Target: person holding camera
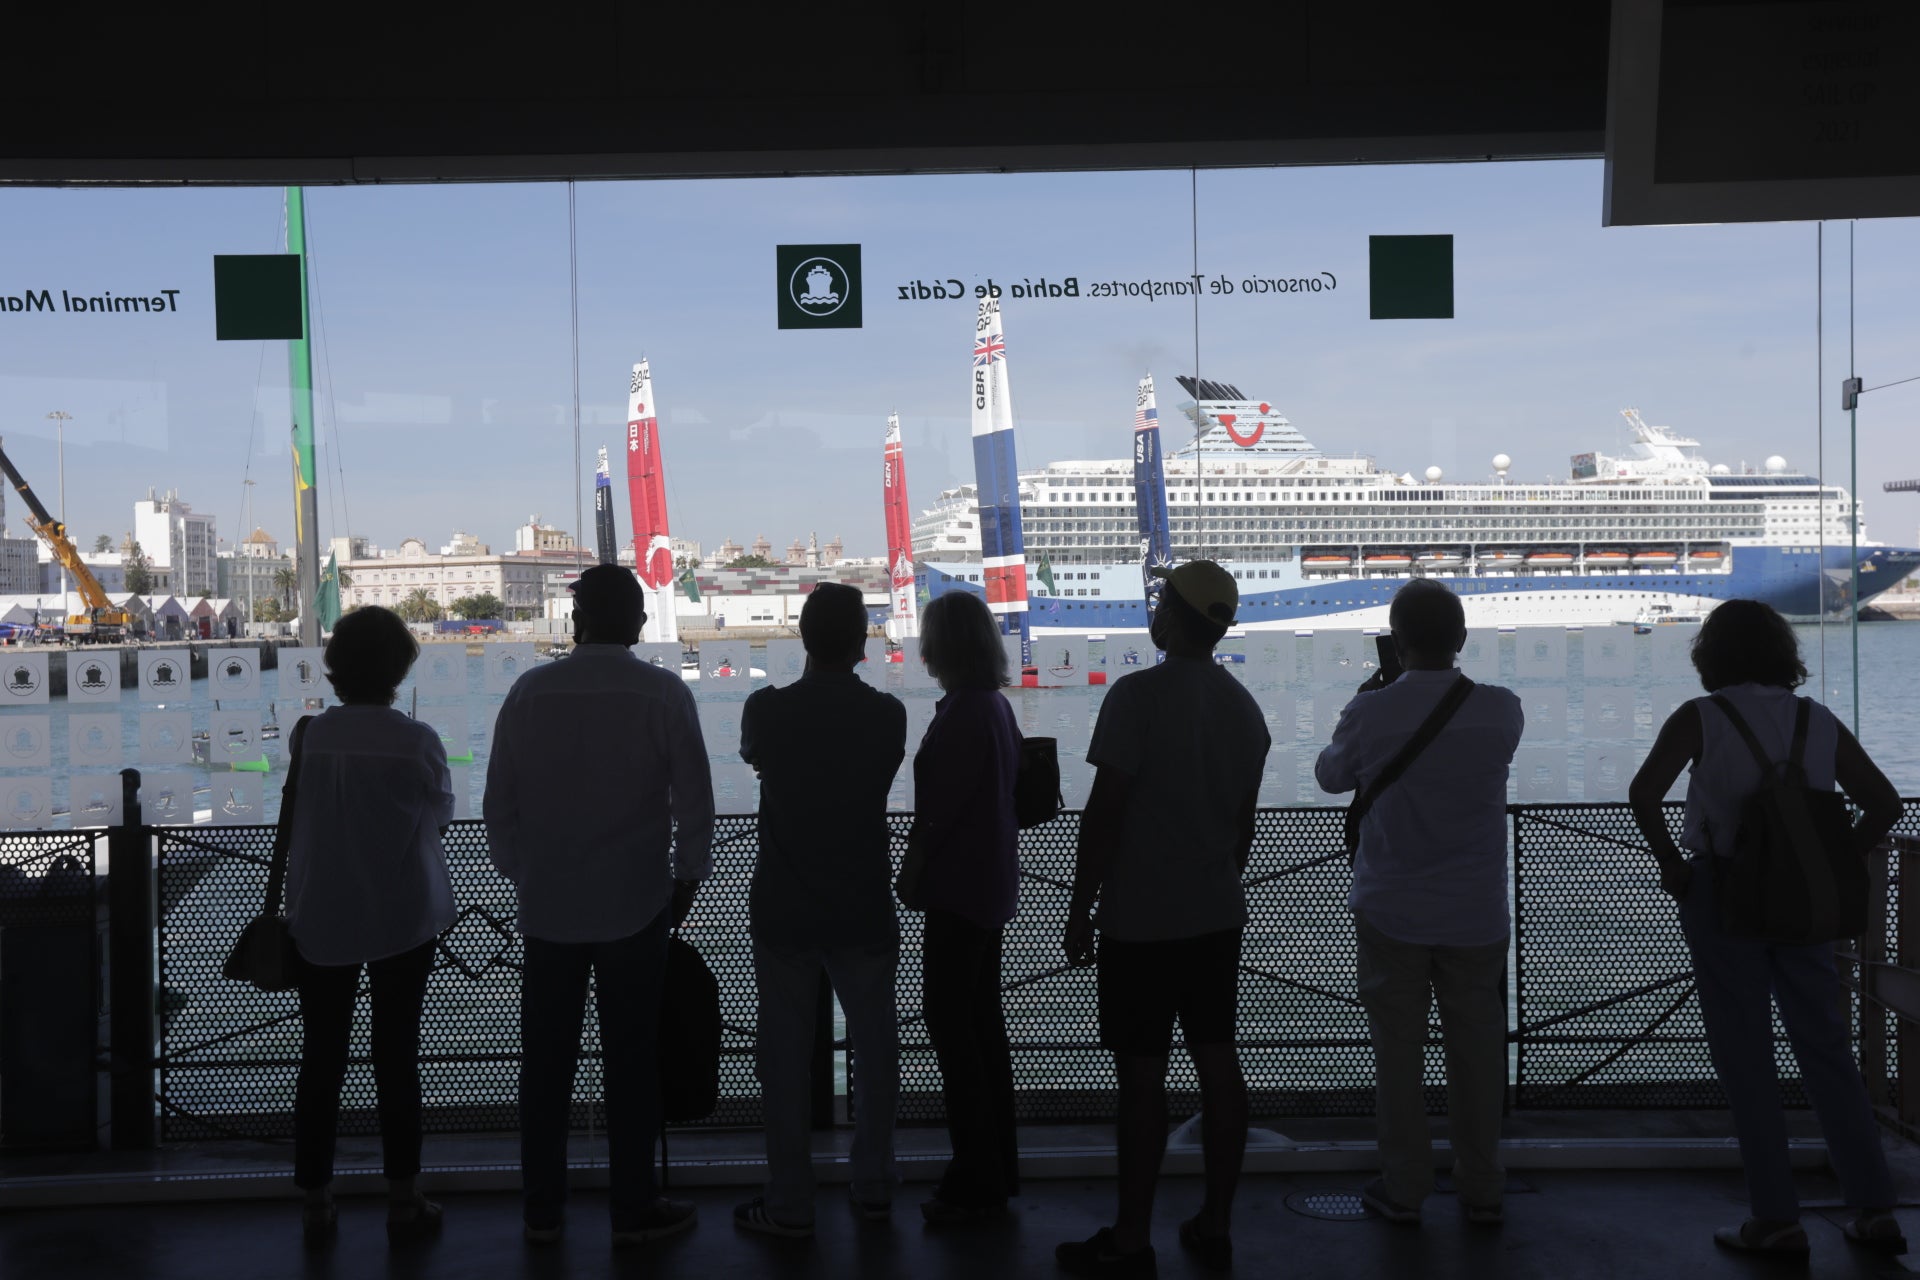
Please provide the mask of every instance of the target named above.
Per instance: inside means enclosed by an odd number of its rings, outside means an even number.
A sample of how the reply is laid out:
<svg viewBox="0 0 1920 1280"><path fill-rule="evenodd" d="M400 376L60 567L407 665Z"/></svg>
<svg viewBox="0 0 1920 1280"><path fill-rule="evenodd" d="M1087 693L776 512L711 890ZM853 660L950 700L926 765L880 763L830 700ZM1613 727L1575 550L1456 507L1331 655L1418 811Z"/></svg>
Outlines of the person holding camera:
<svg viewBox="0 0 1920 1280"><path fill-rule="evenodd" d="M1149 1225L1168 1124L1165 1078L1176 1018L1201 1086L1205 1190L1200 1212L1180 1225L1180 1242L1212 1270L1231 1266L1231 1211L1245 1149L1248 1102L1235 1042L1241 937L1248 913L1242 879L1252 846L1259 786L1270 741L1263 714L1244 685L1215 661L1214 650L1236 619L1239 592L1232 574L1213 561L1195 560L1156 574L1165 580L1150 632L1166 661L1126 675L1108 687L1086 756L1097 772L1080 825L1077 868L1063 944L1071 964L1096 964L1101 1042L1114 1056L1119 1089L1118 1126L1119 1204L1114 1226L1056 1248L1058 1265L1076 1274L1151 1275L1155 1264Z"/></svg>
<svg viewBox="0 0 1920 1280"><path fill-rule="evenodd" d="M1524 727L1520 699L1508 689L1473 683L1453 666L1467 634L1463 605L1450 589L1433 579L1415 579L1397 591L1390 607L1391 649L1401 671L1384 662L1344 710L1314 769L1319 786L1328 793L1358 792L1348 821L1353 873L1348 902L1355 921L1358 993L1367 1013L1376 1062L1376 1123L1382 1170L1361 1192L1368 1209L1392 1222L1415 1226L1435 1180L1423 1082L1430 1007L1437 1001L1445 1041L1449 1129L1458 1195L1469 1222L1488 1226L1501 1222L1504 1175L1497 1152L1506 1081L1506 966L1509 932L1506 812L1508 773Z"/></svg>

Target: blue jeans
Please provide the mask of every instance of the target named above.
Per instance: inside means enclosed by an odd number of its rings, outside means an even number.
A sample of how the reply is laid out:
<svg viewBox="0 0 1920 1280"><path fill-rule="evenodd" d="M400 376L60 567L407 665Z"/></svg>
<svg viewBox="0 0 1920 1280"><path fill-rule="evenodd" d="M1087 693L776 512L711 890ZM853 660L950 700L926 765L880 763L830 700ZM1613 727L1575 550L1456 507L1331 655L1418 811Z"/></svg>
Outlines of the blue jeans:
<svg viewBox="0 0 1920 1280"><path fill-rule="evenodd" d="M1848 1204L1857 1208L1889 1208L1897 1198L1866 1090L1851 1048L1842 992L1830 944L1784 945L1731 937L1722 932L1714 899L1712 859L1703 855L1693 859L1691 883L1679 914L1693 960L1701 1009L1712 1060L1729 1099L1754 1217L1781 1222L1797 1220L1800 1212L1788 1156L1788 1135L1778 1093L1770 1017L1774 1004L1799 1064L1803 1085L1817 1115Z"/></svg>
<svg viewBox="0 0 1920 1280"><path fill-rule="evenodd" d="M855 1059L852 1077L855 1126L849 1161L853 1187L862 1202L889 1203L894 1189L893 1129L899 1089L896 984L898 942L872 947L796 946L755 939L752 950L758 985L757 1070L762 1089L768 1159L767 1210L777 1220L791 1225L814 1221L809 1081L819 980L823 968L843 1009Z"/></svg>
<svg viewBox="0 0 1920 1280"><path fill-rule="evenodd" d="M642 930L623 939L575 944L525 938L521 1004L522 1060L520 1079L520 1105L524 1215L527 1225L543 1228L560 1224L567 1195L567 1146L574 1079L589 975L594 979L601 1039L613 1226L619 1231L648 1209L659 1194L651 1157L662 1120L656 1052L670 913L665 909Z"/></svg>

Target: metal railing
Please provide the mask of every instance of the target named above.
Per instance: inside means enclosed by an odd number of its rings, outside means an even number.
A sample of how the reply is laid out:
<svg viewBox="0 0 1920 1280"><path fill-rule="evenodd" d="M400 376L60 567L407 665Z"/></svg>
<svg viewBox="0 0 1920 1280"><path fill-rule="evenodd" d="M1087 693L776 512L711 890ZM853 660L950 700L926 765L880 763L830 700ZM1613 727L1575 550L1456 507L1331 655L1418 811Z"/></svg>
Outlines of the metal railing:
<svg viewBox="0 0 1920 1280"><path fill-rule="evenodd" d="M1718 1107L1725 1104L1707 1053L1684 942L1624 804L1563 804L1512 806L1510 848L1515 930L1509 986L1510 1104L1519 1109ZM276 1137L288 1134L300 1042L295 996L260 993L219 976L225 953L260 900L273 833L269 827L143 827L129 778L125 825L105 831L112 930L111 1027L101 1062L110 1072L114 1145L221 1136ZM1372 1052L1356 989L1341 809L1306 807L1262 810L1247 878L1250 915L1242 955L1240 1042L1256 1115L1367 1115L1373 1104ZM489 866L483 825L463 820L446 837L459 917L440 940L422 1027L422 1083L429 1132L495 1132L515 1124L520 943L512 926L513 888ZM1005 934L1004 998L1014 1053L1019 1118L1027 1122L1105 1120L1113 1111L1112 1061L1099 1047L1093 972L1066 966L1060 944L1079 816L1072 812L1022 834L1020 913ZM720 1103L706 1126L756 1125L761 1115L752 1059L756 1007L746 897L758 839L752 815L719 819L712 876L697 899L686 929L720 980L724 1027ZM943 1116L939 1071L920 1011L920 916L903 913L900 982L902 1122L934 1122ZM1869 1000L1920 1012L1920 976L1883 959L1902 955L1897 866L1878 935L1862 946ZM1910 1124L1920 1107L1902 1091L1897 1067L1912 1027L1875 1014L1858 1020L1862 1058L1879 1096ZM372 1132L376 1126L362 1001L342 1114L343 1132ZM826 1039L816 1069L817 1121L846 1114L847 1044ZM590 1124L599 1092L598 1030L586 1020L575 1118ZM13 851L94 837L45 832L0 843L0 904ZM1197 1084L1184 1054L1174 1054L1169 1085L1175 1107L1197 1106ZM1444 1106L1443 1062L1436 1021L1425 1063L1430 1106ZM1784 1097L1800 1104L1796 1063L1775 1028ZM891 818L895 858L903 851L909 815Z"/></svg>

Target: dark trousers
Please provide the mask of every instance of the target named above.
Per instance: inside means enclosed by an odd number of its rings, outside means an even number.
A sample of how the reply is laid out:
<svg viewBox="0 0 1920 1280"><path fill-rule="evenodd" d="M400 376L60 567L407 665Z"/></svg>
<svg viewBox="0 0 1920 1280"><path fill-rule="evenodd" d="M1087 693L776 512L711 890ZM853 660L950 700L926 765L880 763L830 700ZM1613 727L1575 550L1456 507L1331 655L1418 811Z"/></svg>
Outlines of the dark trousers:
<svg viewBox="0 0 1920 1280"><path fill-rule="evenodd" d="M661 1123L657 1054L657 1034L670 914L665 909L640 932L618 940L575 944L525 938L521 1012L522 1052L520 1107L525 1222L537 1228L560 1224L567 1195L567 1145L574 1078L589 975L594 979L602 1053L603 1088L610 1171L610 1202L616 1231L649 1208L658 1194L651 1158Z"/></svg>
<svg viewBox="0 0 1920 1280"><path fill-rule="evenodd" d="M923 960L923 1012L940 1067L953 1157L935 1193L943 1201L969 1207L998 1204L1018 1191L1018 1162L1011 1055L1001 996L1002 928L984 929L957 915L936 910L926 914Z"/></svg>
<svg viewBox="0 0 1920 1280"><path fill-rule="evenodd" d="M419 1173L422 1139L419 1061L419 1024L436 943L430 941L405 953L366 964L371 1011L370 1042L385 1174L390 1179L412 1178ZM295 1181L303 1190L324 1187L332 1181L340 1095L348 1064L353 1018L362 965L324 966L302 963L298 987L304 1041L295 1098L294 1149Z"/></svg>

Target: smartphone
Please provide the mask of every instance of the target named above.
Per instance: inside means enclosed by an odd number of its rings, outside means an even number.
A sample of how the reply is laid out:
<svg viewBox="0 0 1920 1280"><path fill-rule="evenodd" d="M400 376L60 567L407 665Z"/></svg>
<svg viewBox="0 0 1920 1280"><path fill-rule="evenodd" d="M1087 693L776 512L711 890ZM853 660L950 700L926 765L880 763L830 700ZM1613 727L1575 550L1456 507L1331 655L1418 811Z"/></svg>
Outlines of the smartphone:
<svg viewBox="0 0 1920 1280"><path fill-rule="evenodd" d="M1376 635L1376 647L1378 663L1383 681L1390 682L1397 679L1403 671L1397 649L1391 634Z"/></svg>

